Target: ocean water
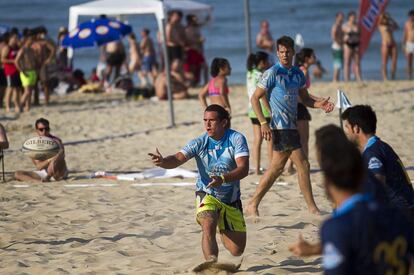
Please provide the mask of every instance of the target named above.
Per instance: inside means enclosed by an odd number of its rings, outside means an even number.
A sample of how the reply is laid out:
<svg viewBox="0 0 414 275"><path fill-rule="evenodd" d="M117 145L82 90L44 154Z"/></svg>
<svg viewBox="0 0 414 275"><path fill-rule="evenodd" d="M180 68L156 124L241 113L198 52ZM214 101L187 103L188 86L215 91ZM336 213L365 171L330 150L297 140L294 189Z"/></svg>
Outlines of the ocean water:
<svg viewBox="0 0 414 275"><path fill-rule="evenodd" d="M257 50L255 46L255 37L259 29L260 20L267 19L270 23L270 28L274 39L282 35L289 35L293 37L298 33L302 35L306 46L315 49L317 56L329 73L324 78L324 80L331 80L332 66L330 32L336 12L341 11L345 13L352 10L358 11L359 5L359 0L250 0L252 40L253 51ZM232 74L229 78L230 84L241 84L245 82L245 66L246 56L243 0L198 0L213 6L213 21L201 29L206 38L205 51L208 64L215 57L223 57L228 58L232 66ZM55 38L59 27L68 25L69 6L87 2L82 0L18 0L10 1L0 0L0 24L21 28L42 25L48 26L50 37ZM399 49L397 79L405 79L406 75L405 69L406 63L401 47L403 25L407 17L408 11L414 8L412 0L390 0L388 10L401 28L394 33ZM362 59L362 71L364 79L381 79L380 35L376 31L372 38L370 46ZM98 55L97 48L75 50L75 67L83 69L88 76L92 67L96 66ZM137 33L143 27L148 27L151 31L152 36L154 39L157 29L155 17L148 15L143 16L128 16L128 21ZM91 17L82 17L80 21L86 20Z"/></svg>

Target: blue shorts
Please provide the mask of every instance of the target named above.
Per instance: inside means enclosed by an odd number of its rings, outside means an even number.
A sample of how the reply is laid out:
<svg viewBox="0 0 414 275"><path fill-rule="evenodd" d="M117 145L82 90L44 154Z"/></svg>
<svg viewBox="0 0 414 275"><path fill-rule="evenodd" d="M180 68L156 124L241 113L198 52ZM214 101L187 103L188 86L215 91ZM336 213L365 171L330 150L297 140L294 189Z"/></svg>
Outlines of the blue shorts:
<svg viewBox="0 0 414 275"><path fill-rule="evenodd" d="M151 55L147 56L143 56L141 66L141 70L147 72L151 72L153 67L156 65L156 60L154 55Z"/></svg>
<svg viewBox="0 0 414 275"><path fill-rule="evenodd" d="M272 130L272 140L273 150L275 151L284 152L293 151L297 149L301 148L300 137L298 131L295 129L286 129L280 130L274 129L276 130Z"/></svg>

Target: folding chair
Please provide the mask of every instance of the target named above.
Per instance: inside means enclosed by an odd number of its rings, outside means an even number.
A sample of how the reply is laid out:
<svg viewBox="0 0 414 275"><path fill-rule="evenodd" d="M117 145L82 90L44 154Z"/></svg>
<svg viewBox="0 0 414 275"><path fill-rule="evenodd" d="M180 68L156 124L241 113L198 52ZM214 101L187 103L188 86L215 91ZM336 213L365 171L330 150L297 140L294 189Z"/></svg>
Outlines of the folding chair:
<svg viewBox="0 0 414 275"><path fill-rule="evenodd" d="M3 149L0 149L0 158L2 169L2 174L3 182L5 182L5 177L4 162L4 154Z"/></svg>

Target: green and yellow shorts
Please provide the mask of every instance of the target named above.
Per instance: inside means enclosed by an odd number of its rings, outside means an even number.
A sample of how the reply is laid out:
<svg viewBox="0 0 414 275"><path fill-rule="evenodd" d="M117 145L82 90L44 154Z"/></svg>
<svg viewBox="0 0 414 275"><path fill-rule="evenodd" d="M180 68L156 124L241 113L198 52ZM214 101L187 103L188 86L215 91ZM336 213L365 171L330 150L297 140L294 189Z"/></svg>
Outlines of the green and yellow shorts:
<svg viewBox="0 0 414 275"><path fill-rule="evenodd" d="M224 203L220 201L214 197L202 191L196 191L196 220L200 225L199 214L204 211L212 211L218 213L218 227L220 231L246 232L246 225L243 214L242 205L241 201L239 200L235 202L230 205Z"/></svg>

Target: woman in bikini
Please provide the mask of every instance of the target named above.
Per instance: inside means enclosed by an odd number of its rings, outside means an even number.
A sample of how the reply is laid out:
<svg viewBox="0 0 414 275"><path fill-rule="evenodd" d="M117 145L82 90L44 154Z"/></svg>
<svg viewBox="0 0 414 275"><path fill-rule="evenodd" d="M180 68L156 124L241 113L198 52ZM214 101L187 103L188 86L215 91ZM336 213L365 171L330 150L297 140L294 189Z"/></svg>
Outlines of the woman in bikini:
<svg viewBox="0 0 414 275"><path fill-rule="evenodd" d="M212 77L208 84L206 84L200 92L198 96L203 110L204 110L208 107L206 98L208 94L210 100L210 104L217 104L223 107L231 114L231 108L228 97L229 89L227 83L227 78L231 73L231 69L230 64L228 60L223 58L214 58L211 65L210 73Z"/></svg>
<svg viewBox="0 0 414 275"><path fill-rule="evenodd" d="M380 32L382 40L381 50L382 64L382 75L384 80L388 80L387 73L387 69L388 57L391 56L392 63L391 66L391 79L395 79L395 76L397 64L397 50L396 43L393 36L393 32L399 28L398 25L391 17L386 11L380 15L378 22L378 28Z"/></svg>
<svg viewBox="0 0 414 275"><path fill-rule="evenodd" d="M356 20L356 13L352 11L348 14L348 21L343 25L344 41L345 42L344 49L344 80L349 82L350 76L350 71L352 60L354 61L354 71L357 81L362 81L360 63L359 47L360 43L360 32L358 24Z"/></svg>

